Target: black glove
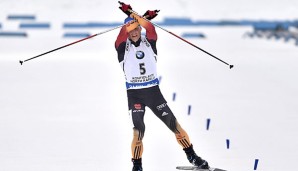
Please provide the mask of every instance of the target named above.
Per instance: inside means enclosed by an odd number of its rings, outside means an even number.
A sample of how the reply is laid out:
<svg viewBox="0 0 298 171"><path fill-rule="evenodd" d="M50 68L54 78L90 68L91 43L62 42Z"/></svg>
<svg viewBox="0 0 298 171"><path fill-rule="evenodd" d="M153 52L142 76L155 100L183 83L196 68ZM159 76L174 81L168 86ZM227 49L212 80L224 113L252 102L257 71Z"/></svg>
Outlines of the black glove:
<svg viewBox="0 0 298 171"><path fill-rule="evenodd" d="M153 19L154 18L158 15L159 10L155 10L153 11L147 10L145 14L142 16L145 17L149 20Z"/></svg>
<svg viewBox="0 0 298 171"><path fill-rule="evenodd" d="M129 4L121 3L120 4L119 10L120 9L126 14L129 16L130 16L131 12L128 10L132 10L132 8Z"/></svg>

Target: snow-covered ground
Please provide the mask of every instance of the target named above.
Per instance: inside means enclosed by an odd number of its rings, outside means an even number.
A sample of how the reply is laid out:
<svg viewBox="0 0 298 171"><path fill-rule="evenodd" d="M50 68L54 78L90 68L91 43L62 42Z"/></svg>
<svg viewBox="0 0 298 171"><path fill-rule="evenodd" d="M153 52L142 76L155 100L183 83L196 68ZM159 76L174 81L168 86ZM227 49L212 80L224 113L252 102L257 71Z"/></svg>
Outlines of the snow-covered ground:
<svg viewBox="0 0 298 171"><path fill-rule="evenodd" d="M47 21L53 24L50 30L31 30L28 38L0 38L0 171L96 171L131 170L130 147L132 132L127 110L126 93L123 74L118 63L114 43L119 30L110 32L28 62L21 66L18 62L71 42L76 39L62 39L62 22L73 21L122 21L124 16L117 8L117 2L68 0L54 1L12 1L0 1L1 10L0 21L3 30L16 30L16 22L6 21L7 14L36 14L38 21ZM242 38L246 31L251 31L251 27L166 27L178 35L184 32L198 32L206 34L206 39L191 38L190 41L227 62L236 65L233 69L163 31L158 28L158 71L161 77L161 89L170 106L181 124L188 132L198 154L209 161L211 165L233 171L254 170L255 159L260 159L257 170L266 171L282 170L295 168L298 155L297 139L298 119L298 83L297 76L298 70L297 47L292 42L286 43L282 41ZM166 16L187 17L194 19L265 19L272 20L276 19L291 20L298 16L294 1L246 1L232 0L194 1L178 0L170 2L146 1L128 1L137 12L156 8L162 10L156 21L160 21ZM172 134L148 109L145 116L146 130L144 145L143 163L145 171L174 171L177 165L188 165L185 155ZM210 130L206 131L206 121L211 118ZM231 141L230 149L226 149L226 138ZM90 29L96 33L110 28ZM191 115L187 114L189 105L192 106ZM176 93L176 100L172 101L173 93Z"/></svg>

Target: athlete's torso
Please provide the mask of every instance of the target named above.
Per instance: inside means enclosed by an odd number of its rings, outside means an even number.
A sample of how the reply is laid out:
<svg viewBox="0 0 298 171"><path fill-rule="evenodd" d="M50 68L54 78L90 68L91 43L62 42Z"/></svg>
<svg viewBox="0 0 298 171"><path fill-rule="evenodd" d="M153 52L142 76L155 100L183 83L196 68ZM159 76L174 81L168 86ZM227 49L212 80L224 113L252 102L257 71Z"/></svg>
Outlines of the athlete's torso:
<svg viewBox="0 0 298 171"><path fill-rule="evenodd" d="M124 57L123 61L120 63L125 74L126 80L126 85L127 89L138 89L151 87L157 85L158 85L158 81L156 67L156 56L157 56L154 52L150 44L145 37L142 36L141 39L139 46L135 46L130 40L127 40L126 43Z"/></svg>

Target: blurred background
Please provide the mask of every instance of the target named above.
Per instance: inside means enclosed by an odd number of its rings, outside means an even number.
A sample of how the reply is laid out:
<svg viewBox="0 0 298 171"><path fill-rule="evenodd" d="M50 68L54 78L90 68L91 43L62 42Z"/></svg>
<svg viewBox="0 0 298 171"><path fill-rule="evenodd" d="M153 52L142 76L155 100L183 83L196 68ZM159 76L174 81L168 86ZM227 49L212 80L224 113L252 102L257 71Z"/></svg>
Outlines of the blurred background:
<svg viewBox="0 0 298 171"><path fill-rule="evenodd" d="M290 0L279 1L275 0L207 0L175 0L170 2L142 0L138 1L124 1L141 15L147 10L161 10L153 22L187 40L234 66L233 69L157 27L158 71L160 78L162 92L181 125L186 129L197 153L208 161L211 166L233 171L246 170L270 171L296 168L295 162L298 157L297 137L298 107L297 53L298 49L298 1ZM40 0L0 0L0 171L84 171L132 170L130 148L132 130L128 113L124 75L119 65L114 45L119 29L108 32L82 42L26 62L21 66L18 60L24 60L78 40L122 25L126 16L118 8L118 1L91 0L87 1L71 0L50 1ZM146 131L144 141L143 168L147 171L174 171L176 166L189 164L183 151L176 141L174 136L148 108L145 115Z"/></svg>

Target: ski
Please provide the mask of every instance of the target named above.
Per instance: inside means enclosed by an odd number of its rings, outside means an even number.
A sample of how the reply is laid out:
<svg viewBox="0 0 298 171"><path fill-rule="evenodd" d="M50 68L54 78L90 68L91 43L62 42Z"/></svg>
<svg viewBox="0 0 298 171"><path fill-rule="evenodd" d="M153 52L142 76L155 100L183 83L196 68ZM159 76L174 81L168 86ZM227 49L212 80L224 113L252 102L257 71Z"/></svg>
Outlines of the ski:
<svg viewBox="0 0 298 171"><path fill-rule="evenodd" d="M202 169L200 169L196 166L177 166L176 169L181 170L189 170L204 171L227 171L222 169L216 168Z"/></svg>

